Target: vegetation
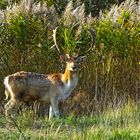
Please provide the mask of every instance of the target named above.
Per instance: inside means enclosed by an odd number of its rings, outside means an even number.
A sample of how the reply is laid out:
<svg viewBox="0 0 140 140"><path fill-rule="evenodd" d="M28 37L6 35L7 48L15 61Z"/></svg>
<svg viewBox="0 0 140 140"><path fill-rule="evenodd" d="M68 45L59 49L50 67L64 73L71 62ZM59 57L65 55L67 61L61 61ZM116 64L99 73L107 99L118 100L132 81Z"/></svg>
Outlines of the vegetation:
<svg viewBox="0 0 140 140"><path fill-rule="evenodd" d="M88 0L72 0L73 2L73 6L76 7L77 7L83 3L85 4L85 10L86 14L90 14L88 13L92 12L92 15L98 15L100 11L101 10L109 8L112 4L119 4L125 0L109 0L111 1L105 0L99 0L101 1L95 0L94 1ZM54 5L55 9L56 9L57 13L62 14L62 10L63 12L66 6L69 1L70 0L30 0L37 3L42 2L44 2L48 5L46 6L50 6ZM0 1L0 7L3 9L7 8L5 7L8 6L11 4L7 2L10 0L1 0ZM11 0L14 3L18 3L23 0Z"/></svg>
<svg viewBox="0 0 140 140"><path fill-rule="evenodd" d="M140 109L136 104L132 104L130 103L122 107L121 109L120 107L114 110L111 109L113 108L109 108L108 111L104 112L98 116L91 116L85 117L87 116L80 117L74 118L76 117L71 116L57 120L55 119L50 121L49 122L47 118L38 118L34 116L33 115L31 111L25 112L20 116L17 117L16 120L6 119L4 117L0 118L1 127L0 130L0 139L5 139L14 140L18 139L20 140L24 139L35 140L40 140L44 139L48 140L55 139L61 139L59 140L67 139L74 140L72 139L81 140L103 140L101 139L110 140L136 140L140 139L140 129L139 125L140 119L139 114L140 116ZM22 134L19 130L19 127L22 131ZM17 123L18 127L14 124Z"/></svg>
<svg viewBox="0 0 140 140"><path fill-rule="evenodd" d="M49 7L35 3L25 2L24 0L13 6L12 9L6 8L1 5L7 5L4 1L0 1L1 8L0 13L0 86L0 100L2 101L0 109L0 114L3 114L4 94L4 88L2 83L5 76L20 70L31 71L42 73L58 72L63 68L59 60L59 56L53 47L52 30L57 26L59 26L57 34L57 41L60 47L60 50L66 53L74 53L72 52L82 53L90 47L90 37L88 29L93 27L96 31L96 37L95 48L90 52L81 72L78 87L70 98L60 104L61 108L61 113L64 117L64 118L50 122L46 118L37 117L34 112L26 113L27 109L22 115L17 118L16 122L23 131L26 137L30 139L43 139L48 138L52 139L57 138L64 139L68 138L73 139L90 139L94 138L98 140L105 138L110 140L125 139L139 139L140 135L139 120L140 111L139 113L139 82L140 78L139 63L140 39L140 21L139 16L140 1L127 0L119 5L111 5L108 3L107 11L102 11L97 17L93 17L93 9L92 9L84 3L75 1L64 4L60 4L60 8L53 3L56 1L46 1ZM23 139L22 135L17 130L17 128L12 125L13 121L7 121L4 117L0 117L0 139ZM39 110L43 114L45 109L47 113L47 110L42 104ZM5 127L11 126L9 130ZM35 132L40 134L37 137ZM97 8L101 10L105 8Z"/></svg>

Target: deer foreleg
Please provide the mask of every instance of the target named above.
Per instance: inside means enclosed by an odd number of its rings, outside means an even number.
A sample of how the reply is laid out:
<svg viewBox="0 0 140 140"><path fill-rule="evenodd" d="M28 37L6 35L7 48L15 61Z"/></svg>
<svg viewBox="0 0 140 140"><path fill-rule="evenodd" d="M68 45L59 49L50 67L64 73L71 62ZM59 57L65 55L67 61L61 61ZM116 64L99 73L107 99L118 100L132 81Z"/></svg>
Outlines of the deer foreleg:
<svg viewBox="0 0 140 140"><path fill-rule="evenodd" d="M49 121L53 116L53 115L57 118L59 118L59 106L58 105L59 103L57 99L53 98L52 100L51 98L51 104L49 112Z"/></svg>

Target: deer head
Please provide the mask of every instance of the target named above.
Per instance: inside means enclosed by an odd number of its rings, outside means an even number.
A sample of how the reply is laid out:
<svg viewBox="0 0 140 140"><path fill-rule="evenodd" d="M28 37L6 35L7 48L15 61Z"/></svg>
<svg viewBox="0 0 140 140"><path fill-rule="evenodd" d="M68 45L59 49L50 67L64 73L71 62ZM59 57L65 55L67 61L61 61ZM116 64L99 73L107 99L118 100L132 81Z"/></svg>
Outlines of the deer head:
<svg viewBox="0 0 140 140"><path fill-rule="evenodd" d="M87 58L86 55L87 54L94 48L95 36L95 30L93 29L89 29L89 30L91 37L91 45L89 49L87 50L82 54L80 54L74 53L70 55L71 54L63 54L60 50L57 43L56 38L56 34L58 27L56 27L53 31L53 36L52 34L54 42L53 48L55 46L57 50L58 54L59 52L60 58L61 60L66 62L67 64L67 68L71 71L77 71L78 69L79 64L85 60Z"/></svg>

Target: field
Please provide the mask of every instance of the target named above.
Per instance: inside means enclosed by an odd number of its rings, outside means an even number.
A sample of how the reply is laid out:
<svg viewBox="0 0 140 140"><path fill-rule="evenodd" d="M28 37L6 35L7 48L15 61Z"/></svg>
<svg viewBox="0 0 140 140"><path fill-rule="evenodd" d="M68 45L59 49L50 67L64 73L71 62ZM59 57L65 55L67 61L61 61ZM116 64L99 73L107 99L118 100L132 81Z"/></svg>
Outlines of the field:
<svg viewBox="0 0 140 140"><path fill-rule="evenodd" d="M108 111L100 114L99 115L75 117L71 115L70 116L62 117L59 119L55 119L55 118L49 121L48 121L47 117L35 117L32 112L33 111L29 111L23 112L22 116L17 116L13 118L5 118L4 116L0 116L0 139L7 140L25 140L23 139L32 140L50 140L55 139L64 140L68 139L69 140L120 140L139 140L140 138L140 108L139 106L132 103L128 103L128 104L123 106L123 108L119 107L113 110L114 109L108 109Z"/></svg>

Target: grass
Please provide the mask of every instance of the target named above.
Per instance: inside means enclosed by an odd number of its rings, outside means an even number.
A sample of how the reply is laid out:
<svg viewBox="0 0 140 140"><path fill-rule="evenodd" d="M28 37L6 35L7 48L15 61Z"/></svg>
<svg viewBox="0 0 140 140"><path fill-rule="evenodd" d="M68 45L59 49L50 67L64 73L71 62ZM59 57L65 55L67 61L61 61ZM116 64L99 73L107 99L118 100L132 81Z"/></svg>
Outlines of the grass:
<svg viewBox="0 0 140 140"><path fill-rule="evenodd" d="M69 116L58 119L53 119L49 122L46 116L46 118L37 117L33 116L31 112L24 112L21 116L15 117L17 118L13 121L11 119L7 119L3 117L0 118L0 139L9 140L15 140L19 139L20 140L24 139L24 138L19 130L20 128L23 133L26 139L33 140L50 140L55 139L64 140L68 139L69 140L136 140L140 139L140 107L137 105L128 104L124 106L114 110L110 108L108 111L104 112L99 115L91 116L83 116L75 118L75 117L71 115ZM18 126L19 127L15 126L15 125L14 121L15 121Z"/></svg>

